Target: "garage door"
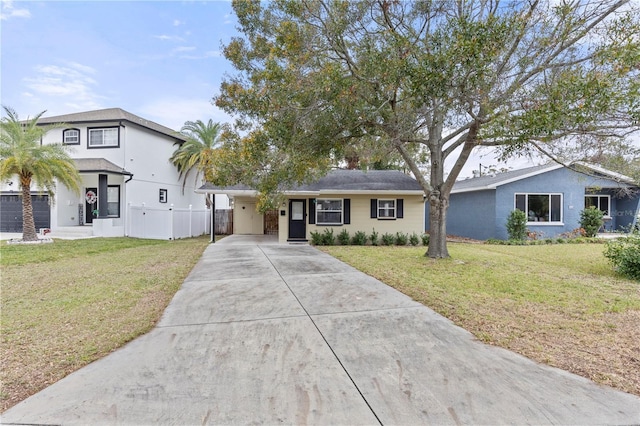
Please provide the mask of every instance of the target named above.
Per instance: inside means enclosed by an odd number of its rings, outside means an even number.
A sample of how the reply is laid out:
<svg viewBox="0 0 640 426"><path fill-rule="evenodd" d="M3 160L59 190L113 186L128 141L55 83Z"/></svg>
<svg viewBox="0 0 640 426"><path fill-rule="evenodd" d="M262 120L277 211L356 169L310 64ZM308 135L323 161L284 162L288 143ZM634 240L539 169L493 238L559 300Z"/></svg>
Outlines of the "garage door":
<svg viewBox="0 0 640 426"><path fill-rule="evenodd" d="M21 198L17 195L2 194L0 197L0 232L22 232L22 221L23 219ZM32 195L32 201L36 231L42 228L50 228L50 214L49 199L48 195Z"/></svg>

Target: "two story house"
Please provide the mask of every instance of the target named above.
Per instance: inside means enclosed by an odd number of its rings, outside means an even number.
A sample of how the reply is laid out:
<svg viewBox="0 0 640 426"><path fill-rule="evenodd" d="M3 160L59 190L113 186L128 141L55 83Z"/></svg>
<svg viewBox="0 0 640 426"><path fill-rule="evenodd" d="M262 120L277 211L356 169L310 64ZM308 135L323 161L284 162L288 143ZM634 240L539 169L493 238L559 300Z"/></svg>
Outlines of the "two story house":
<svg viewBox="0 0 640 426"><path fill-rule="evenodd" d="M50 228L53 233L75 229L88 235L101 236L132 236L155 237L142 232L141 226L170 227L168 223L145 224L135 217L154 211L206 210L204 196L193 192L202 182L196 182L194 172L183 188L177 169L169 160L176 148L187 140L185 136L171 129L118 108L106 109L41 118L38 124L45 125L64 122L62 127L51 130L43 137L42 144L61 143L69 147L69 154L74 160L82 178L80 196L61 185L56 189L55 202L38 194L38 189L33 187L34 213L37 228ZM19 182L2 182L2 232L21 232L22 222L21 202L18 198ZM217 208L228 206L226 197L217 200ZM172 234L161 229L155 232L160 239ZM204 217L197 225L205 222Z"/></svg>

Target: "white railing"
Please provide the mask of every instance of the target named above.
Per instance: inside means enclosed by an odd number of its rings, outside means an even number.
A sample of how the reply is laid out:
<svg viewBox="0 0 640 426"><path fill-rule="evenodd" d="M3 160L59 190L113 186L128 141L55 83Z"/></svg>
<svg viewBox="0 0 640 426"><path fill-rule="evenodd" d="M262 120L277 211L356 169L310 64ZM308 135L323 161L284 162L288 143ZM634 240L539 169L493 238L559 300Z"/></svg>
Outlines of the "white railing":
<svg viewBox="0 0 640 426"><path fill-rule="evenodd" d="M210 210L206 209L193 209L191 205L186 209L177 209L172 205L168 208L152 208L146 207L144 203L139 206L130 203L128 206L128 214L127 235L136 238L161 239L171 240L176 239L193 237L209 233L210 227Z"/></svg>

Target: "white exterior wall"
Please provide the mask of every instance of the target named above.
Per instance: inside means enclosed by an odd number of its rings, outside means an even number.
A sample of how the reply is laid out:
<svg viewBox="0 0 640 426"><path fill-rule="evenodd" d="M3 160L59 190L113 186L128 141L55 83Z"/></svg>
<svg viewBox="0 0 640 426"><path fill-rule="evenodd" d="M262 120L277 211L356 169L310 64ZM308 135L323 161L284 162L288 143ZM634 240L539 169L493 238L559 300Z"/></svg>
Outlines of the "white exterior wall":
<svg viewBox="0 0 640 426"><path fill-rule="evenodd" d="M103 158L133 174L133 179L125 175L108 174L108 185L120 185L120 218L112 218L114 226L125 228L128 204L139 206L143 204L150 208L169 208L172 204L175 209L205 209L204 195L193 192L201 183L195 181L195 172L191 173L183 191L177 168L168 160L177 147L175 139L128 122L103 122L105 123L71 124L66 128L80 129L80 145L68 145L71 158ZM64 226L76 226L80 223L78 216L78 204L84 205L85 188L98 187L98 173L83 173L81 192L78 196L62 185L58 188L54 205L51 212L51 229ZM119 127L119 147L95 148L88 148L88 128L115 127ZM62 142L63 128L51 130L43 139L43 144ZM216 195L216 209L230 208L228 198L224 195ZM159 189L167 189L167 203L159 203ZM19 190L17 182L9 187L3 183L3 190Z"/></svg>

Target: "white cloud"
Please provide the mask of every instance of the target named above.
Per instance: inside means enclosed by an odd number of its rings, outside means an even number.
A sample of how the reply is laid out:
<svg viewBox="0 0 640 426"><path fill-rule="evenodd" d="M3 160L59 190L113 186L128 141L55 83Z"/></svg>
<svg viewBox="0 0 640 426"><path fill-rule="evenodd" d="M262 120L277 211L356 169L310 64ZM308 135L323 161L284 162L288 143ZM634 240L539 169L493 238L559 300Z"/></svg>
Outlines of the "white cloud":
<svg viewBox="0 0 640 426"><path fill-rule="evenodd" d="M174 41L181 42L185 40L181 37L177 36L172 36L163 34L161 35L156 35L152 37L165 41Z"/></svg>
<svg viewBox="0 0 640 426"><path fill-rule="evenodd" d="M186 121L194 121L199 119L206 122L211 118L214 122L227 123L232 123L232 118L212 104L209 100L205 99L166 98L156 100L141 107L138 110L141 115L158 123L173 129L178 130L183 126Z"/></svg>
<svg viewBox="0 0 640 426"><path fill-rule="evenodd" d="M175 19L173 22L173 26L177 26L184 25L185 23L185 21L180 21L182 20Z"/></svg>
<svg viewBox="0 0 640 426"><path fill-rule="evenodd" d="M29 10L25 8L15 9L13 5L13 1L9 0L2 0L2 7L0 13L0 20L7 20L11 18L30 18L31 14Z"/></svg>
<svg viewBox="0 0 640 426"><path fill-rule="evenodd" d="M102 108L103 97L96 94L97 81L92 76L97 73L92 67L72 62L65 66L51 65L39 65L35 67L35 76L30 76L23 79L25 86L29 89L28 96L43 104L56 105L56 107L64 106L73 110L89 110Z"/></svg>
<svg viewBox="0 0 640 426"><path fill-rule="evenodd" d="M172 53L176 53L193 51L197 49L196 48L195 46L179 46L181 47L174 48L172 51Z"/></svg>

